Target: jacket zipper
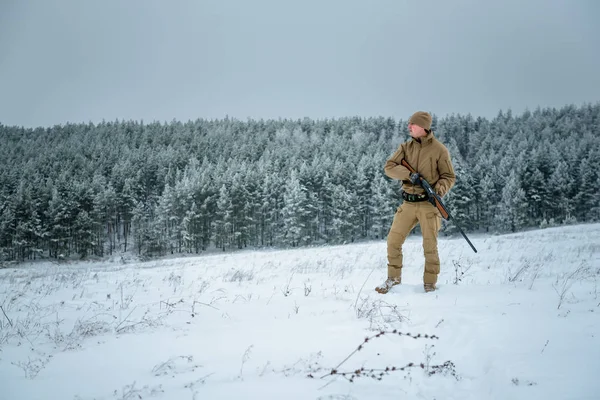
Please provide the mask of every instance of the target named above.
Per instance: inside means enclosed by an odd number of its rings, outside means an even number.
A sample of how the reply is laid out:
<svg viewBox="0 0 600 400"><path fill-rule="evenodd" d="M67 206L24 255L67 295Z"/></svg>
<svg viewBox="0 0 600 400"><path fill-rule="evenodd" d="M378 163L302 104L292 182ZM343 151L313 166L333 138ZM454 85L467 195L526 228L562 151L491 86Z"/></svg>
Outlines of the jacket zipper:
<svg viewBox="0 0 600 400"><path fill-rule="evenodd" d="M416 166L417 172L422 171L420 168L419 162L420 158L421 149L422 144L420 142L418 145L417 161ZM414 187L413 186L413 191L416 192L414 189Z"/></svg>

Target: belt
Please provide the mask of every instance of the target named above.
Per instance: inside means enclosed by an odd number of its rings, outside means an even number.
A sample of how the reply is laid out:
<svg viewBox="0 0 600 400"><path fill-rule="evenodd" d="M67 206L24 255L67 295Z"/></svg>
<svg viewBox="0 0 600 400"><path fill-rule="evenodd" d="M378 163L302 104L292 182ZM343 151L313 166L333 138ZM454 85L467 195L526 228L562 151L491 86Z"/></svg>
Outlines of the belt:
<svg viewBox="0 0 600 400"><path fill-rule="evenodd" d="M403 192L402 193L402 197L405 201L410 202L418 202L427 201L428 199L428 195L426 194L414 194Z"/></svg>

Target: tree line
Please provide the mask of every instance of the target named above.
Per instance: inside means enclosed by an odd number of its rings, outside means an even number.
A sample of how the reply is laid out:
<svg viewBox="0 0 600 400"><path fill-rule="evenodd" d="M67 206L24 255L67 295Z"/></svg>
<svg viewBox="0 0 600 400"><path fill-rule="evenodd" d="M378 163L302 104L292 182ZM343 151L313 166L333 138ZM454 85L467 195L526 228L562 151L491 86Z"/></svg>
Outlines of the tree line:
<svg viewBox="0 0 600 400"><path fill-rule="evenodd" d="M327 243L333 244L385 238L396 208L401 204L400 184L383 175L383 165L400 143L408 139L406 121L386 117L325 119L235 120L227 119L161 122L125 121L62 125L33 129L0 125L0 260L22 261L39 258L101 257L128 250L147 257L181 253L198 253L214 248L225 250L253 247L293 247ZM600 104L530 110L518 115L502 110L492 119L455 114L440 118L434 115L433 133L449 148L458 182L444 199L454 219L467 232L514 232L528 228L600 220ZM454 234L453 223L443 225L444 234Z"/></svg>

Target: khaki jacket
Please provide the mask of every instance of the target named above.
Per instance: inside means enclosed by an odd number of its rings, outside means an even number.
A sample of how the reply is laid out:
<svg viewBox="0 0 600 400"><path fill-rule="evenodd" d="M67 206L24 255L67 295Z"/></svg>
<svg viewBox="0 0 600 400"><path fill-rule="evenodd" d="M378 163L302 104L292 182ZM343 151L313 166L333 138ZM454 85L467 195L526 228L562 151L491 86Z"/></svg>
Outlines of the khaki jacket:
<svg viewBox="0 0 600 400"><path fill-rule="evenodd" d="M398 149L386 162L384 168L385 174L392 179L401 180L403 184L402 189L407 193L424 193L424 189L418 185L413 185L410 181L410 171L405 167L400 164L403 157L422 177L426 179L438 195L445 196L455 183L456 178L449 152L445 146L435 138L432 132L420 139L420 142L413 138L401 144Z"/></svg>

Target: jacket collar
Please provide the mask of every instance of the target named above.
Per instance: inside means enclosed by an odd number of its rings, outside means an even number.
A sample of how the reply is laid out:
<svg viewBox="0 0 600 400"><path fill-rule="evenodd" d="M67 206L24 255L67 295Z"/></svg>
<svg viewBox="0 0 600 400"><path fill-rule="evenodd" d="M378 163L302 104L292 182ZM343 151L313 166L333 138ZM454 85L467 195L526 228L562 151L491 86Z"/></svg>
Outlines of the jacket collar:
<svg viewBox="0 0 600 400"><path fill-rule="evenodd" d="M430 131L430 133L429 133L424 137L417 139L411 137L412 141L421 145L422 146L426 146L432 143L434 137L433 132L434 131Z"/></svg>

